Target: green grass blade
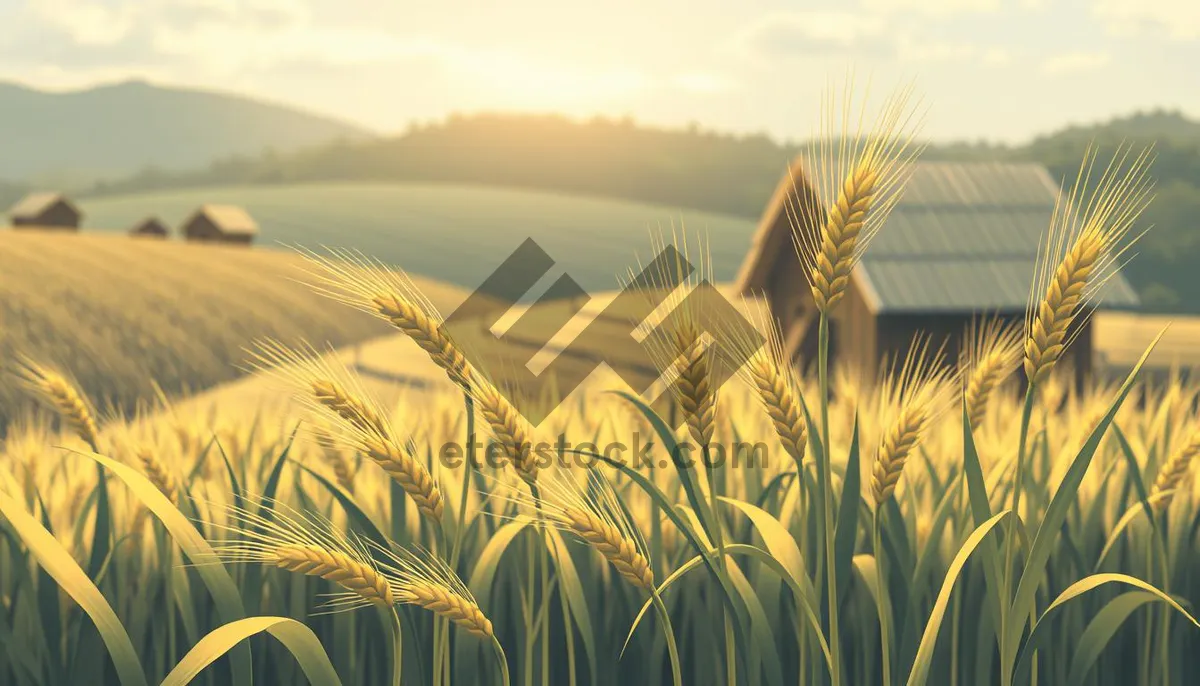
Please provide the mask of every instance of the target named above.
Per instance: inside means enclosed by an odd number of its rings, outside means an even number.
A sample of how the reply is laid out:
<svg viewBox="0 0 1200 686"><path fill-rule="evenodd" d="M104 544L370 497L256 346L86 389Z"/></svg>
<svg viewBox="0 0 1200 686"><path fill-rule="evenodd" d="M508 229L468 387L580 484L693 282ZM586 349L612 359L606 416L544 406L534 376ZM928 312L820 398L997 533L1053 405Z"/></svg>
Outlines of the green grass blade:
<svg viewBox="0 0 1200 686"><path fill-rule="evenodd" d="M91 619L107 648L122 686L146 686L147 681L138 657L127 632L108 602L60 542L16 501L0 491L0 512L9 522L30 552L64 592L68 594Z"/></svg>
<svg viewBox="0 0 1200 686"><path fill-rule="evenodd" d="M582 644L588 660L591 683L596 683L598 668L591 614L587 605L582 583L566 545L560 533L552 528L547 531L547 536L553 547L553 558L561 589L573 620L580 634ZM566 640L573 640L572 636Z"/></svg>
<svg viewBox="0 0 1200 686"><path fill-rule="evenodd" d="M123 481L130 490L165 527L183 554L192 564L213 598L218 616L227 623L244 618L245 614L238 588L208 542L203 538L189 520L144 476L135 469L104 456L93 453L82 453L99 464ZM252 664L249 646L242 646L230 653L234 685L248 685L252 683Z"/></svg>
<svg viewBox="0 0 1200 686"><path fill-rule="evenodd" d="M1135 380L1155 346L1166 332L1165 327L1149 345L1122 385L1115 399L1074 459L1065 474L1047 509L1029 550L1027 561L1021 574L1009 617L1028 617L1032 613L1038 586L1057 539L1093 457L1103 437L1118 410L1132 389ZM1014 651L1026 627L1023 622L1013 621L1007 629L1007 644L1010 648L1008 656L1002 656L1002 660L1015 658ZM1009 670L1014 664L1008 662L1001 667Z"/></svg>
<svg viewBox="0 0 1200 686"><path fill-rule="evenodd" d="M1139 608L1159 599L1155 594L1141 591L1126 592L1110 601L1098 612L1078 639L1073 641L1074 649L1067 680L1067 686L1083 686L1086 678L1102 652L1120 627L1131 614Z"/></svg>
<svg viewBox="0 0 1200 686"><path fill-rule="evenodd" d="M846 464L836 523L834 548L835 554L835 567L840 594L840 602L844 602L849 588L848 582L859 530L858 523L861 499L860 445L859 436L859 419L856 411L854 420L852 438Z"/></svg>
<svg viewBox="0 0 1200 686"><path fill-rule="evenodd" d="M1050 639L1052 614L1069 602L1088 592L1107 584L1116 583L1132 586L1166 603L1189 620L1195 627L1200 628L1200 623L1170 596L1149 583L1126 574L1106 573L1092 575L1074 583L1061 593L1047 608L1041 615L1022 650L1014 674L1014 683L1023 684L1028 683L1032 669L1033 655ZM1099 655L1102 645L1090 647ZM1097 641L1103 633L1097 629ZM1109 635L1117 629L1115 625Z"/></svg>
<svg viewBox="0 0 1200 686"><path fill-rule="evenodd" d="M312 630L297 620L281 617L252 617L229 623L215 629L200 640L162 681L161 686L185 686L216 660L247 639L264 631L279 640L295 658L311 686L340 686L341 682L324 648Z"/></svg>
<svg viewBox="0 0 1200 686"><path fill-rule="evenodd" d="M951 564L942 585L930 616L926 624L907 683L910 686L923 686L927 681L939 632L956 582L970 557L1001 520L1011 513L1007 511L1001 511L977 527L962 545Z"/></svg>
<svg viewBox="0 0 1200 686"><path fill-rule="evenodd" d="M1140 515L1145 515L1147 511L1146 505L1152 506L1157 503L1175 496L1174 489L1154 494L1144 503L1134 504L1126 511L1113 527L1108 536L1105 544L1093 568L1093 572L1099 572L1112 549L1126 529ZM1153 527L1153 515L1150 509L1149 521Z"/></svg>
<svg viewBox="0 0 1200 686"><path fill-rule="evenodd" d="M1148 503L1149 495L1142 476L1141 469L1133 450L1124 433L1114 421L1112 431L1116 437L1127 467L1127 474L1135 490L1149 520L1154 525L1153 513Z"/></svg>
<svg viewBox="0 0 1200 686"><path fill-rule="evenodd" d="M615 394L633 404L651 425L660 439L678 474L689 504L697 512L702 528L710 540L717 540L714 536L714 527L719 525L709 507L708 500L704 496L696 479L694 466L682 463L683 456L672 430L655 411L634 395L623 391L614 391Z"/></svg>

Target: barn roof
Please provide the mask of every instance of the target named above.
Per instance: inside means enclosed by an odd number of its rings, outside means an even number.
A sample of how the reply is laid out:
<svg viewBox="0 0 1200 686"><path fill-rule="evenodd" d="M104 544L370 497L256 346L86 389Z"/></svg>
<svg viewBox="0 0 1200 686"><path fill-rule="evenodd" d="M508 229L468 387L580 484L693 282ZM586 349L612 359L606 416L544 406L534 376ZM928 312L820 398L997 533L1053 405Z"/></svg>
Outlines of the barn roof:
<svg viewBox="0 0 1200 686"><path fill-rule="evenodd" d="M224 205L206 204L199 208L196 216L204 215L218 228L226 234L256 234L259 229L258 225L245 209L239 206L231 205Z"/></svg>
<svg viewBox="0 0 1200 686"><path fill-rule="evenodd" d="M155 216L149 216L134 224L130 231L136 233L145 232L159 232L168 233L169 230L165 222Z"/></svg>
<svg viewBox="0 0 1200 686"><path fill-rule="evenodd" d="M917 162L904 193L852 275L875 312L924 312L1019 311L1025 309L1038 255L1053 213L1058 188L1042 165L1032 164ZM764 215L750 255L746 258L739 281L745 291L764 289L767 275L780 255L794 261L784 203L791 196L791 181L785 178ZM1096 301L1107 307L1135 307L1139 300L1129 283L1118 273L1110 279ZM803 165L794 166L790 175L799 183L803 176Z"/></svg>
<svg viewBox="0 0 1200 686"><path fill-rule="evenodd" d="M34 192L26 195L10 208L9 213L12 218L35 218L60 201L66 203L77 210L73 204L63 194L56 192Z"/></svg>

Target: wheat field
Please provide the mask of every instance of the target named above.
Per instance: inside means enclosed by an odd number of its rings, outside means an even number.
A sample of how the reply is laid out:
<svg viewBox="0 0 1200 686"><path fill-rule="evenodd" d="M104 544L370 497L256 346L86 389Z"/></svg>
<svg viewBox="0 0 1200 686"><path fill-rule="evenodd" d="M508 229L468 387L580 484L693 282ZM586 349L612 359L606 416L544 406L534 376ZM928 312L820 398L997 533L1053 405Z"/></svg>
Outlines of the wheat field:
<svg viewBox="0 0 1200 686"><path fill-rule="evenodd" d="M1186 379L1143 380L1142 367L1161 335L1150 338L1126 379L1077 387L1060 359L1098 286L1119 267L1151 190L1148 154L1122 148L1108 161L1090 153L1050 224L1023 327L978 319L963 359L946 360L936 342L922 336L876 380L828 363L829 327L853 269L903 188L913 135L907 91L898 91L850 142L813 151L826 171L829 211L796 226L796 248L818 311L820 346L812 377L799 375L770 316L753 317L766 342L738 328L715 332L748 358L729 383L716 383L724 360L702 341L704 311L677 290L645 343L666 375L654 405L598 378L578 389L535 426L519 408L548 399L514 395L452 336L421 284L360 254L310 253L307 271L312 289L403 334L429 387L388 397L337 354L263 337L250 361L281 394L251 402L167 402L138 417L104 421L64 369L22 350L11 362L22 392L41 401L47 413L8 432L0 464L0 678L4 683L221 684L659 684L688 685L879 684L1191 684L1197 674L1200 512L1194 466L1200 451L1200 385ZM687 247L687 237L670 235L659 242Z"/></svg>
<svg viewBox="0 0 1200 686"><path fill-rule="evenodd" d="M11 361L17 354L36 352L41 360L67 368L100 410L133 411L139 401L155 398L155 384L172 396L200 391L240 376L247 347L258 337L271 337L292 342L307 340L337 346L349 345L387 332L386 327L329 302L298 281L303 275L301 258L287 251L228 248L95 234L69 234L26 230L0 232L0 356ZM28 406L27 398L7 378L0 382L0 429ZM421 278L422 287L439 307L450 310L466 296L462 290Z"/></svg>

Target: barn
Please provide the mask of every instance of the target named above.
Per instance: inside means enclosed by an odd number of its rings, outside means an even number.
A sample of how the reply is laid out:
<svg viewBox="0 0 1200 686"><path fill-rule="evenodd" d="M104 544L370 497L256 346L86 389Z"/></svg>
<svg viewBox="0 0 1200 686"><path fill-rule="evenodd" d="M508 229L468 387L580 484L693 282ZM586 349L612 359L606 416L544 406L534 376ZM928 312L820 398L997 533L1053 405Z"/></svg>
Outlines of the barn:
<svg viewBox="0 0 1200 686"><path fill-rule="evenodd" d="M904 194L854 270L846 296L834 312L830 326L830 364L845 362L865 376L879 372L881 361L905 354L916 332L927 331L937 344L945 340L947 360L958 360L965 329L974 317L987 314L1017 320L1024 317L1039 249L1051 224L1058 188L1043 166L1034 164L917 162ZM782 179L764 213L736 282L740 293L763 296L782 329L786 349L799 364L806 365L817 358L817 316L806 277L794 250L790 218L813 207L825 214L800 162ZM1066 355L1080 379L1090 373L1094 354L1090 318L1080 318L1077 337ZM1132 309L1138 306L1137 295L1119 273L1109 280L1097 302L1108 308Z"/></svg>
<svg viewBox="0 0 1200 686"><path fill-rule="evenodd" d="M252 243L259 230L258 225L245 209L239 206L206 204L196 210L181 228L181 232L188 241L228 243L248 245Z"/></svg>
<svg viewBox="0 0 1200 686"><path fill-rule="evenodd" d="M132 227L129 232L130 236L139 237L164 238L168 236L169 230L166 224L156 217L152 216L144 219Z"/></svg>
<svg viewBox="0 0 1200 686"><path fill-rule="evenodd" d="M77 231L83 215L78 207L63 195L56 192L35 192L27 195L15 204L9 211L13 228L32 227Z"/></svg>

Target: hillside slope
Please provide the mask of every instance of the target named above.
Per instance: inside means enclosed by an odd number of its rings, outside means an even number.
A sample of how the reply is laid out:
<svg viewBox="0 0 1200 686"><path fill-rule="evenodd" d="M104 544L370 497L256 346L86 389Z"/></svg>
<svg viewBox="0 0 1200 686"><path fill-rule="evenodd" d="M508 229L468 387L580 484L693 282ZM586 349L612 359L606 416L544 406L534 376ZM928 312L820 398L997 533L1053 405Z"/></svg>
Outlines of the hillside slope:
<svg viewBox="0 0 1200 686"><path fill-rule="evenodd" d="M137 80L83 90L58 93L44 92L12 84L0 85L0 179L82 183L91 178L129 174L148 166L176 169L205 165L219 158L235 155L259 155L268 150L287 151L340 140L362 140L368 134L357 127L328 118L235 95L155 86Z"/></svg>
<svg viewBox="0 0 1200 686"><path fill-rule="evenodd" d="M87 226L125 228L152 212L176 227L199 203L212 202L244 205L261 225L260 245L342 246L356 248L377 259L466 288L475 288L507 255L532 236L564 270L589 291L610 290L640 259L649 261L650 232L684 223L689 234L707 235L714 271L718 280L732 280L750 245L755 223L740 218L611 199L523 190L444 184L325 183L310 184L201 188L80 200Z"/></svg>
<svg viewBox="0 0 1200 686"><path fill-rule="evenodd" d="M245 349L256 338L268 336L291 342L344 345L388 332L388 327L365 314L319 296L296 279L302 277L300 256L282 251L214 247L112 236L0 231L0 359L6 368L0 379L0 427L30 402L7 369L19 355L28 355L70 371L98 405L130 409L138 399L151 399L155 381L170 394L203 389L239 376L246 359ZM461 290L419 279L419 286L439 308L451 309L464 297Z"/></svg>

